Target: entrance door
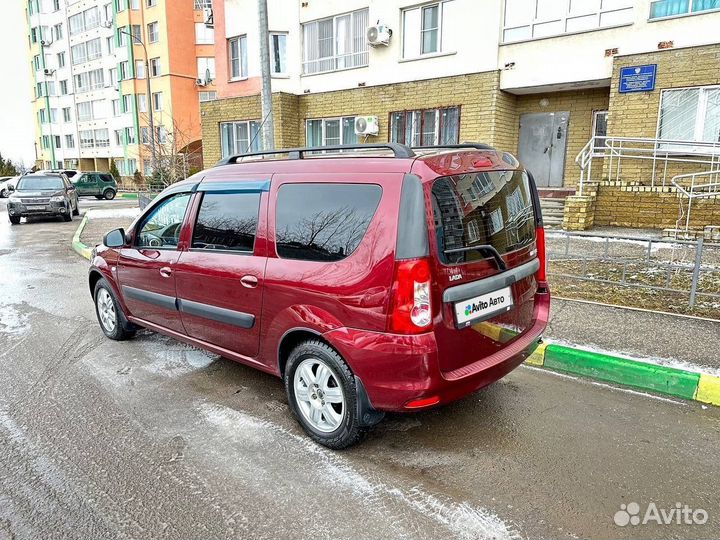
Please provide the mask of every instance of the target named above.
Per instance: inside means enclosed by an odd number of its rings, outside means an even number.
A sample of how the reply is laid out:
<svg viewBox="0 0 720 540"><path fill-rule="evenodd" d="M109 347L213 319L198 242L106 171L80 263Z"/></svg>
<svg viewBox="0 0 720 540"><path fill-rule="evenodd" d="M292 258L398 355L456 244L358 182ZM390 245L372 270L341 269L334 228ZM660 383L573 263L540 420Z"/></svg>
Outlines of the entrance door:
<svg viewBox="0 0 720 540"><path fill-rule="evenodd" d="M523 114L520 119L519 156L520 162L533 174L536 184L540 187L561 187L563 183L567 143L567 133L569 121L569 112L552 112L544 113Z"/></svg>

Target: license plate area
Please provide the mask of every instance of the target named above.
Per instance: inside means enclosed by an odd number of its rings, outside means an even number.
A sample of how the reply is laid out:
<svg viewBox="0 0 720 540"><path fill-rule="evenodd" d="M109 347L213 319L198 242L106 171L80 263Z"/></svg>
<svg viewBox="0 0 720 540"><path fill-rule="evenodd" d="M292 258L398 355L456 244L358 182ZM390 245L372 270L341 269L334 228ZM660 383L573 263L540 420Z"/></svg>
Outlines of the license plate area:
<svg viewBox="0 0 720 540"><path fill-rule="evenodd" d="M481 322L499 314L504 313L512 309L514 304L511 287L506 287L492 292L477 296L464 301L454 303L455 318L457 328L464 328L476 323Z"/></svg>

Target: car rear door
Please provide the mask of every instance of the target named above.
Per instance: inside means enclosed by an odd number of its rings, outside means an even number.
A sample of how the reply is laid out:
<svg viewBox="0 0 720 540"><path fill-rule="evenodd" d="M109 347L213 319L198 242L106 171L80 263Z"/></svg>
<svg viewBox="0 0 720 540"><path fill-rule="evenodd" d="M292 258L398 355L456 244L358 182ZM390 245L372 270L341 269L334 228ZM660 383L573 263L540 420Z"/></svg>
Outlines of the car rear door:
<svg viewBox="0 0 720 540"><path fill-rule="evenodd" d="M536 215L534 187L527 173L521 170L495 170L484 172L475 172L437 178L427 185L432 206L429 227L435 242L430 242L436 283L433 299L441 308L442 322L435 327L442 371L452 371L495 353L515 336L531 328L534 321L535 295L538 289L536 274L540 267L536 238Z"/></svg>
<svg viewBox="0 0 720 540"><path fill-rule="evenodd" d="M188 335L251 359L257 355L259 347L261 310L267 257L265 243L269 180L250 177L229 182L204 182L199 185L192 213L192 234L188 249L181 254L176 273L179 310Z"/></svg>
<svg viewBox="0 0 720 540"><path fill-rule="evenodd" d="M167 196L152 207L138 222L131 234L132 240L131 246L120 250L118 262L118 279L123 297L131 315L146 322L180 333L185 333L177 304L175 268L180 255L181 244L180 240L183 230L185 217L191 198L191 193L175 193Z"/></svg>

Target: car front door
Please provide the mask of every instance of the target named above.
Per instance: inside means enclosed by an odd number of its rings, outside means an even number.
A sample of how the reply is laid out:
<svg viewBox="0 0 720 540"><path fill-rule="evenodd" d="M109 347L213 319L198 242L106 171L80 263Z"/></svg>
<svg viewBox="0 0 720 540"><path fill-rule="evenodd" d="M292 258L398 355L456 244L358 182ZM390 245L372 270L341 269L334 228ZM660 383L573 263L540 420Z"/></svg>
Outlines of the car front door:
<svg viewBox="0 0 720 540"><path fill-rule="evenodd" d="M183 334L185 333L177 306L175 267L180 255L181 246L180 242L185 216L191 197L191 193L177 193L166 197L150 209L130 233L132 245L121 250L118 265L118 279L123 297L130 315L144 322Z"/></svg>
<svg viewBox="0 0 720 540"><path fill-rule="evenodd" d="M266 262L265 241L265 210L267 206L269 182L249 180L228 185L219 184L200 185L192 214L195 218L189 248L182 252L176 268L178 303L184 326L188 335L251 359L257 356L259 348L260 325L264 275Z"/></svg>

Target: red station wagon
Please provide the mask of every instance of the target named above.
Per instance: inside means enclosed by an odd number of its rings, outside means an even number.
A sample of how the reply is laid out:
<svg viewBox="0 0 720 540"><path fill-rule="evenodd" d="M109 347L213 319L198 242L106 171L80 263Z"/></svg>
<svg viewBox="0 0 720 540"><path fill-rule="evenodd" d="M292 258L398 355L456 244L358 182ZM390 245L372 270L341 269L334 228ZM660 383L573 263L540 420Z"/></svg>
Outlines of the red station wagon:
<svg viewBox="0 0 720 540"><path fill-rule="evenodd" d="M290 407L308 434L318 443L337 449L353 444L388 411L414 411L451 402L500 379L524 361L537 347L548 320L550 297L545 271L545 244L538 195L532 179L514 157L479 143L418 149L392 143L351 146L282 150L226 158L215 167L165 189L128 229L111 230L94 254L88 280L101 327L109 338L122 341L142 326L283 378ZM286 159L266 159L272 154Z"/></svg>

